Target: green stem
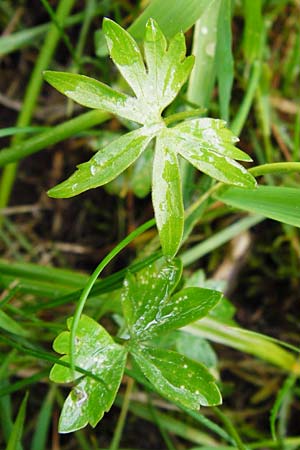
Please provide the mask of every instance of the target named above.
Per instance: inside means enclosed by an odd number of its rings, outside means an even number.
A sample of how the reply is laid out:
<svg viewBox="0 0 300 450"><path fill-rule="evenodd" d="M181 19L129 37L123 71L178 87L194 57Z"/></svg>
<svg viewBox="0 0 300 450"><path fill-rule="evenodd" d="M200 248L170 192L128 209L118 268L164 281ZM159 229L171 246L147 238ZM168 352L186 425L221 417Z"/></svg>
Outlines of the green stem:
<svg viewBox="0 0 300 450"><path fill-rule="evenodd" d="M76 333L82 312L89 294L91 290L97 279L103 270L115 256L119 253L136 238L144 232L154 226L156 220L152 219L142 225L132 232L115 247L108 254L100 263L96 268L90 277L87 283L80 296L74 315L72 322L70 333L70 366L72 371L75 372L75 363L74 359L75 347L75 339Z"/></svg>
<svg viewBox="0 0 300 450"><path fill-rule="evenodd" d="M245 123L253 101L257 87L259 82L261 71L261 61L254 61L247 90L242 103L236 116L232 123L231 128L232 132L238 136L240 134L243 127Z"/></svg>
<svg viewBox="0 0 300 450"><path fill-rule="evenodd" d="M78 63L78 59L71 42L69 36L65 33L63 24L62 24L57 20L56 15L54 11L47 0L40 0L48 14L51 20L52 24L54 24L59 32L60 35L72 58L76 63Z"/></svg>
<svg viewBox="0 0 300 450"><path fill-rule="evenodd" d="M281 162L279 163L273 163L256 166L248 170L250 171L253 176L258 177L256 176L261 176L266 174L275 173L300 172L300 162Z"/></svg>
<svg viewBox="0 0 300 450"><path fill-rule="evenodd" d="M0 39L0 57L13 52L19 50L25 46L29 46L33 41L35 44L39 41L40 37L48 31L51 26L51 22L44 24L18 31L9 35L1 36ZM62 26L64 28L70 27L77 24L82 22L84 15L81 11L80 13L68 17ZM93 16L98 16L103 14L103 6L98 6L94 12Z"/></svg>
<svg viewBox="0 0 300 450"><path fill-rule="evenodd" d="M43 46L36 61L35 67L32 72L30 80L27 86L22 108L17 121L17 126L24 127L30 124L33 113L41 88L43 80L42 73L48 66L51 60L60 37L60 32L55 24L52 24L47 35ZM9 201L15 178L17 169L17 163L11 163L4 170L0 185L0 208L6 206ZM75 0L60 0L57 10L56 17L58 23L62 25L69 14L73 6ZM23 136L18 134L14 139L14 143L18 143L22 142Z"/></svg>
<svg viewBox="0 0 300 450"><path fill-rule="evenodd" d="M265 218L257 215L250 215L240 220L221 231L215 234L209 238L199 244L184 252L180 256L184 267L185 267L196 261L216 248L231 240L234 237L253 226L265 220Z"/></svg>
<svg viewBox="0 0 300 450"><path fill-rule="evenodd" d="M79 36L75 51L76 57L76 61L77 66L75 71L77 72L79 70L81 62L80 60L82 56L87 38L88 36L89 28L91 24L94 14L94 12L96 8L96 4L95 0L86 0L86 2L83 20L82 25Z"/></svg>
<svg viewBox="0 0 300 450"><path fill-rule="evenodd" d="M153 419L153 421L158 428L163 439L165 443L167 450L176 450L168 434L163 425L162 421L161 421L159 416L156 411L156 410L151 401L150 395L148 399L148 404L151 415Z"/></svg>
<svg viewBox="0 0 300 450"><path fill-rule="evenodd" d="M21 143L14 145L10 148L3 149L0 153L0 167L12 162L15 162L39 151L47 147L62 141L78 133L93 127L94 126L102 123L111 117L109 114L99 110L93 110L78 116L54 127ZM5 186L1 186L1 188L5 188ZM0 200L0 204L4 204ZM1 191L0 193L0 199L1 197Z"/></svg>
<svg viewBox="0 0 300 450"><path fill-rule="evenodd" d="M131 394L133 389L134 384L134 380L132 378L128 378L127 387L123 398L122 407L114 433L112 441L109 450L118 450L122 435L130 403Z"/></svg>
<svg viewBox="0 0 300 450"><path fill-rule="evenodd" d="M223 186L225 185L219 181L217 184L215 184L209 189L192 204L189 206L185 213L185 217L187 218L189 216L203 203L214 193Z"/></svg>
<svg viewBox="0 0 300 450"><path fill-rule="evenodd" d="M191 110L185 111L184 111L177 113L171 115L164 118L164 121L167 126L174 122L176 122L180 121L194 117L201 117L206 110L206 108L199 108Z"/></svg>
<svg viewBox="0 0 300 450"><path fill-rule="evenodd" d="M217 407L212 408L215 414L223 423L226 429L236 443L237 449L242 450L246 450L247 448L243 443L236 429L229 418Z"/></svg>

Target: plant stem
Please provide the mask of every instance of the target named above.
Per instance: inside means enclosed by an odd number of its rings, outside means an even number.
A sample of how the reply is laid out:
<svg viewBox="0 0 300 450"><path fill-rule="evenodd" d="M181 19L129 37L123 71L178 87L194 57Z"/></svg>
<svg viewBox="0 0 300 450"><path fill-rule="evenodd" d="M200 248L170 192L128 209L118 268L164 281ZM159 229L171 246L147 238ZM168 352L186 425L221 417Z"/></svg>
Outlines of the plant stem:
<svg viewBox="0 0 300 450"><path fill-rule="evenodd" d="M52 24L47 35L43 46L36 61L36 63L31 75L26 91L22 108L17 121L17 126L24 127L30 124L33 113L41 88L43 80L42 73L48 66L51 60L60 37L60 32L55 24ZM17 169L17 163L11 163L4 169L0 185L0 208L6 206L9 201L15 178ZM75 0L60 0L57 10L56 17L58 23L62 25L69 14L73 6ZM14 143L20 143L23 139L23 135L17 135L14 140Z"/></svg>
<svg viewBox="0 0 300 450"><path fill-rule="evenodd" d="M126 390L123 399L121 411L118 420L114 433L112 441L109 450L118 450L127 415L129 407L131 395L134 384L134 379L132 378L128 378Z"/></svg>
<svg viewBox="0 0 300 450"><path fill-rule="evenodd" d="M261 176L266 174L275 173L300 172L300 162L281 162L279 163L273 163L256 166L248 170L250 171L253 176Z"/></svg>
<svg viewBox="0 0 300 450"><path fill-rule="evenodd" d="M180 121L194 117L201 117L206 110L206 108L202 107L204 108L199 108L191 110L179 112L171 115L164 118L164 121L167 126L172 123L175 122Z"/></svg>
<svg viewBox="0 0 300 450"><path fill-rule="evenodd" d="M223 423L226 429L231 436L235 442L238 449L241 450L246 450L247 448L243 443L236 429L233 425L230 419L217 407L212 408L215 414Z"/></svg>
<svg viewBox="0 0 300 450"><path fill-rule="evenodd" d="M257 215L250 215L238 221L221 231L215 234L201 243L182 253L180 256L184 266L185 267L189 265L203 256L222 245L230 240L234 237L253 226L265 220L265 218Z"/></svg>
<svg viewBox="0 0 300 450"><path fill-rule="evenodd" d="M47 0L40 0L48 14L51 20L52 24L54 24L59 32L60 36L62 39L73 60L78 64L78 60L71 42L69 36L65 33L63 24L60 24L59 20L57 20L56 15L54 11Z"/></svg>
<svg viewBox="0 0 300 450"><path fill-rule="evenodd" d="M75 345L75 339L76 333L80 318L82 312L89 294L93 286L100 274L103 270L115 256L119 253L136 238L144 232L154 226L156 220L152 219L142 225L132 232L125 238L115 247L107 255L100 263L96 268L90 277L81 294L73 317L70 333L70 348L69 352L70 356L70 365L71 369L75 374L75 363L74 359Z"/></svg>
<svg viewBox="0 0 300 450"><path fill-rule="evenodd" d="M99 110L92 110L67 121L52 128L29 139L24 142L13 145L12 147L1 150L0 155L0 167L1 167L9 163L17 161L37 152L47 147L62 141L76 134L93 127L94 126L102 123L111 117L109 114ZM4 203L0 200L0 204ZM0 193L0 198L1 200L1 191ZM6 187L2 186L0 187L4 188Z"/></svg>
<svg viewBox="0 0 300 450"><path fill-rule="evenodd" d="M150 396L148 396L148 404L150 412L154 422L158 428L165 443L167 450L176 450L167 432L164 428L163 424L152 403L151 400Z"/></svg>
<svg viewBox="0 0 300 450"><path fill-rule="evenodd" d="M225 185L219 181L217 184L215 184L209 189L200 197L192 204L189 206L185 213L186 218L187 217L189 216L203 203L214 193L220 188Z"/></svg>
<svg viewBox="0 0 300 450"><path fill-rule="evenodd" d="M244 97L243 101L235 118L232 123L231 128L232 132L238 136L239 136L244 125L251 107L259 81L261 72L261 62L256 60L253 64L249 82L245 97Z"/></svg>

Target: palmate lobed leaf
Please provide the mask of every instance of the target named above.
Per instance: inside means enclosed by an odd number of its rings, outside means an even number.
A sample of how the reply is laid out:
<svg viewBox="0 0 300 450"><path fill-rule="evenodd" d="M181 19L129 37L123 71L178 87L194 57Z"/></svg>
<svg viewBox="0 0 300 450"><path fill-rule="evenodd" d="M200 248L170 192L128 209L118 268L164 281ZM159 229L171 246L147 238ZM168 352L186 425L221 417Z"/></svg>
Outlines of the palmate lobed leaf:
<svg viewBox="0 0 300 450"><path fill-rule="evenodd" d="M145 96L145 86L146 70L140 50L136 42L130 34L115 22L107 18L104 18L103 23L103 29L111 58L124 78L131 87L137 98L141 98Z"/></svg>
<svg viewBox="0 0 300 450"><path fill-rule="evenodd" d="M152 187L152 198L157 227L159 232L163 253L172 258L177 252L181 242L184 228L184 210L181 186L181 179L179 165L176 152L168 146L168 141L161 136L159 136L156 141L155 153L153 164Z"/></svg>
<svg viewBox="0 0 300 450"><path fill-rule="evenodd" d="M50 373L51 380L61 383L79 380L65 401L60 418L59 431L65 433L80 429L89 423L94 427L103 416L105 412L109 410L114 400L122 378L125 366L127 353L125 348L115 343L111 337L102 326L89 317L82 315L77 330L75 342L75 353L74 358L76 366L90 372L93 376L84 375L76 370L74 377L70 368L55 364ZM69 353L70 332L66 331L58 335L54 342L54 350L64 355L60 361L69 362ZM73 319L69 318L67 322L69 330Z"/></svg>
<svg viewBox="0 0 300 450"><path fill-rule="evenodd" d="M222 293L214 290L194 287L183 289L171 297L168 302L159 305L155 321L150 324L147 328L147 332L152 335L156 335L168 332L182 327L190 323L205 317L216 305L222 297Z"/></svg>
<svg viewBox="0 0 300 450"><path fill-rule="evenodd" d="M194 287L186 288L171 296L179 282L181 275L182 267L180 261L176 259L171 261L162 258L135 275L129 273L125 280L121 298L124 316L132 339L138 342L150 339L160 334L182 327L207 315L212 308L214 308L223 295L218 291Z"/></svg>
<svg viewBox="0 0 300 450"><path fill-rule="evenodd" d="M165 258L161 258L144 269L135 274L128 273L125 279L121 298L123 311L124 315L131 337L138 337L146 331L150 323L154 321L160 304L167 301L179 282L182 271L182 263L177 259L167 262Z"/></svg>
<svg viewBox="0 0 300 450"><path fill-rule="evenodd" d="M89 189L95 188L107 183L115 178L134 162L141 154L148 145L155 133L155 129L147 128L144 127L126 134L114 141L103 149L97 152L89 161L79 165L77 170L71 177L48 191L49 197L65 198L72 197L81 193Z"/></svg>
<svg viewBox="0 0 300 450"><path fill-rule="evenodd" d="M44 71L44 79L60 92L83 106L96 109L102 109L110 113L121 116L127 119L140 123L142 123L141 118L142 118L137 99L116 91L107 85L99 81L87 76L66 72Z"/></svg>
<svg viewBox="0 0 300 450"><path fill-rule="evenodd" d="M159 393L174 402L188 408L197 410L201 406L210 406L220 404L222 401L221 395L213 377L203 365L173 351L157 348L145 347L132 350L133 357L146 377L153 385Z"/></svg>
<svg viewBox="0 0 300 450"><path fill-rule="evenodd" d="M185 133L182 133L174 128L169 130L168 142L171 149L176 149L179 154L193 165L199 170L217 180L227 184L231 184L239 187L248 188L252 188L256 187L256 180L243 166L230 157L226 155L226 146L222 146L223 153L219 150L212 150L209 140L207 144L202 140L196 138L196 139Z"/></svg>
<svg viewBox="0 0 300 450"><path fill-rule="evenodd" d="M181 188L180 172L177 159L179 154L201 171L222 182L245 188L255 188L256 182L252 175L234 160L251 161L250 157L234 146L237 140L225 126L225 122L215 119L196 119L187 121L168 129L161 116L164 109L176 96L189 75L193 64L193 57L185 57L186 51L184 33L179 33L172 38L169 43L155 21L151 19L147 22L144 43L145 66L142 54L137 44L130 34L117 24L106 18L103 22L103 29L112 59L136 96L134 97L120 93L102 83L81 75L45 71L45 79L60 91L84 106L103 109L144 125L142 128L123 136L98 152L91 160L78 166L78 170L68 179L49 191L50 196L60 198L71 197L92 188L96 188L113 180L133 163L147 147L152 138L156 138L152 177L153 190L152 195L157 225L163 252L168 258L176 255L181 243L184 225L184 212Z"/></svg>
<svg viewBox="0 0 300 450"><path fill-rule="evenodd" d="M181 133L178 134L185 136L188 139L194 139L199 143L199 147L214 151L230 158L242 161L252 162L252 158L247 154L234 146L239 140L226 126L226 122L220 119L204 118L198 118L196 119L187 120L179 124L173 129Z"/></svg>
<svg viewBox="0 0 300 450"><path fill-rule="evenodd" d="M73 318L67 320L68 331L61 332L55 340L53 346L55 351L63 355L59 360L68 365L54 364L50 374L51 380L60 383L76 382L75 386L65 401L59 421L59 431L64 434L80 429L89 423L94 427L113 404L124 371L128 351L132 356L142 371L158 392L167 398L183 406L197 410L200 405L208 406L220 403L221 397L213 378L203 365L175 352L151 347L145 344L160 335L188 324L205 316L217 303L222 296L221 292L195 287L188 287L172 295L180 281L183 266L179 260L168 260L163 257L134 275L129 272L125 279L121 300L125 321L129 332L124 334L126 342L124 346L115 343L113 339L102 326L89 317L82 315L76 330L74 354L75 372L70 367L70 334Z"/></svg>
<svg viewBox="0 0 300 450"><path fill-rule="evenodd" d="M147 74L145 86L145 90L152 100L154 95L156 103L159 107L160 114L165 107L172 102L187 79L193 66L194 60L194 56L185 57L186 51L185 39L183 33L176 34L170 41L168 46L164 35L156 23L153 19L149 19L146 25L146 29L144 39L144 46L145 58L147 66Z"/></svg>

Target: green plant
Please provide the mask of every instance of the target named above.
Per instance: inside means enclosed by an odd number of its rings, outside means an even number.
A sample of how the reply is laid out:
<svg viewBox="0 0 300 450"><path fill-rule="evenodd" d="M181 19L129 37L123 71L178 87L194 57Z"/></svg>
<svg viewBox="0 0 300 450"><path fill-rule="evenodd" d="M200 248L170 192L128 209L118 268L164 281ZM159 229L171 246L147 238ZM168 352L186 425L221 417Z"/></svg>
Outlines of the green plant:
<svg viewBox="0 0 300 450"><path fill-rule="evenodd" d="M127 32L111 20L105 19L103 27L111 57L137 97L132 97L118 92L100 82L81 75L56 72L44 72L45 80L72 99L85 106L102 109L139 123L143 126L122 136L97 153L90 161L79 166L77 171L67 180L49 191L49 195L55 197L71 197L91 188L98 187L114 179L140 156L152 139L156 139L153 167L152 195L156 221L164 253L169 258L175 255L181 243L184 224L184 215L179 164L176 155L181 155L199 169L222 182L249 188L255 186L255 179L240 165L232 159L251 160L246 154L234 146L237 140L226 127L223 121L208 118L187 120L171 127L166 126L191 114L176 115L162 119L162 111L173 101L190 73L193 63L193 57L185 58L185 39L183 33L177 34L168 45L165 37L155 21L151 19L147 22L144 43L146 68L137 44ZM125 367L127 354L132 355L134 361L159 393L188 408L197 409L201 405L214 405L220 403L221 397L211 375L205 367L175 352L147 345L147 341L158 335L183 326L204 316L213 308L221 296L220 292L198 288L187 288L170 297L178 282L181 274L181 263L163 260L136 275L127 275L121 296L125 325L125 345L117 344L101 326L86 316L82 316L72 327L72 319L67 320L70 331L61 333L54 342L54 350L65 355L60 360L71 363L71 369L56 364L49 375L56 382L78 382L65 402L60 421L60 432L68 432L81 428L88 423L95 426L114 401ZM96 378L75 371L74 366L83 367L91 372Z"/></svg>
<svg viewBox="0 0 300 450"><path fill-rule="evenodd" d="M163 118L161 113L175 98L189 75L193 65L193 56L185 58L185 39L183 33L177 34L168 44L165 37L155 21L151 19L147 22L144 41L145 67L140 50L131 35L110 19L104 19L103 28L111 57L132 90L136 97L132 97L116 91L100 82L82 75L46 71L43 76L49 83L73 100L88 107L101 109L139 123L142 127L122 136L97 153L89 162L80 165L77 170L70 178L49 191L49 196L62 198L71 197L89 189L98 187L114 179L138 158L154 138L156 139L152 181L152 197L157 225L164 254L172 258L177 252L181 242L184 226L184 211L182 198L180 170L177 155L182 156L199 170L222 182L246 188L255 187L255 179L246 169L234 160L252 161L249 156L234 146L238 139L226 128L224 121L208 118L187 120L171 127L166 126L184 117L194 116L195 112Z"/></svg>
<svg viewBox="0 0 300 450"><path fill-rule="evenodd" d="M81 164L71 177L49 191L50 197L67 198L110 182L136 161L154 139L155 144L152 174L152 197L155 216L164 258L135 275L129 273L125 279L121 297L123 326L114 340L101 325L85 315L81 315L88 293L104 265L99 265L81 296L74 319L70 318L67 323L69 330L61 333L54 342L54 350L64 355L51 371L51 379L56 382L76 382L75 386L65 402L60 419L60 432L68 432L83 428L88 422L94 427L113 403L129 356L135 371L142 372L157 392L185 408L196 409L201 405L215 405L221 402L220 392L208 370L203 365L176 352L159 347L153 340L157 336L184 326L205 316L222 297L217 291L195 287L180 290L173 295L181 275L181 264L174 258L182 242L184 227L184 212L178 154L201 171L220 182L210 190L225 203L256 212L261 212L261 206L255 204L256 181L252 174L235 160L252 161L247 154L234 146L238 140L226 126L224 121L210 118L197 118L198 110L185 111L163 117L162 113L176 97L189 75L193 65L193 57L185 57L185 41L183 33L179 33L168 42L155 21L151 19L147 21L144 42L145 65L139 47L129 33L109 19L104 19L103 29L111 57L135 95L134 97L117 91L102 83L86 76L69 73L46 71L43 76L50 84L73 100L85 106L117 115L131 122L137 122L141 127L121 136L96 153L89 162ZM279 213L274 202L267 215L288 222L289 210ZM275 194L267 188L257 189L262 202ZM235 187L221 190L223 183Z"/></svg>
<svg viewBox="0 0 300 450"><path fill-rule="evenodd" d="M68 383L75 380L76 385L65 401L60 420L60 432L68 432L83 428L88 422L94 427L102 417L105 411L109 410L114 400L122 378L126 363L127 355L131 355L136 364L158 393L175 402L191 409L198 409L200 405L215 405L221 403L221 396L212 376L204 366L178 353L151 345L151 340L203 317L215 306L222 296L221 292L194 287L186 288L174 292L180 280L182 268L179 259L169 263L163 258L134 275L129 272L124 282L124 287L120 293L124 320L124 325L119 334L118 344L114 341L104 328L92 319L84 315L80 318L75 338L74 361L77 367L84 368L87 374L56 364L49 375L52 380L59 383ZM70 363L69 346L71 333L65 330L54 341L54 351L64 355L60 360L65 363ZM68 328L71 329L72 317L68 321Z"/></svg>
<svg viewBox="0 0 300 450"><path fill-rule="evenodd" d="M300 440L292 426L296 422L299 372L297 327L292 306L298 284L299 236L299 142L300 116L296 108L299 40L295 33L297 6L284 0L278 2L215 0L152 0L148 2L117 2L110 0L89 0L76 5L76 14L68 17L73 1L59 2L55 13L48 0L41 0L43 11L27 10L26 3L18 1L22 14L5 0L1 9L1 23L8 27L0 38L0 54L5 54L3 83L9 81L5 95L15 91L9 86L16 59L9 54L18 49L18 59L29 81L27 89L16 74L11 86L21 86L15 95L25 92L24 103L15 127L11 127L11 113L2 115L6 127L0 136L14 136L9 147L0 151L0 167L23 159L11 207L6 208L14 180L16 165L5 167L0 187L0 245L6 259L0 259L0 371L0 448L42 450L57 446L70 449L120 448L120 443L131 448L138 429L123 429L128 413L156 425L168 450L182 447L215 449L282 448L297 450ZM51 190L53 196L71 196L84 189L106 183L106 192L117 194L106 209L107 194L102 189L65 203L61 210L56 202L48 201L46 215L41 211L31 222L30 213L44 207L43 201L30 206L25 188L20 200L20 182L26 186L28 163L30 175L45 162L42 152L32 165L26 157L70 137L63 154L72 148L102 150L64 183ZM244 232L260 223L249 237L257 243L250 249L245 270L234 291L243 328L234 319L235 307L216 291L231 288L231 277L218 283L219 269L227 265L240 270L240 262L229 254ZM45 85L39 98L43 70L63 66L72 73L46 72L49 82L78 102L95 109L77 116L77 106L68 98L66 109L52 89ZM48 174L60 177L61 151L56 146L51 153L54 169L36 178L39 193L48 187ZM134 198L147 196L153 171L153 202L164 258L154 228L150 204ZM260 165L245 171L235 160L251 160L236 148L237 135L241 135L242 145ZM90 253L89 243L101 252L112 247L90 277L78 270L89 270L96 250ZM123 81L108 65L105 35L110 39L112 56L123 73ZM66 226L70 212L79 212L80 219L64 243ZM118 23L129 24L128 33L109 19L104 26L105 34L93 17L112 16ZM59 431L80 430L58 441L55 409L62 409ZM95 425L114 402L116 408L100 427L80 429L88 423ZM88 252L78 256L81 265L74 269L77 256L65 255L63 248ZM159 275L176 273L162 293ZM230 132L221 120L202 118L206 108L229 124ZM184 35L178 31L186 32L193 56L185 58ZM107 440L116 411L121 407L110 445ZM75 73L100 74L106 84ZM60 39L66 45L63 58L54 49ZM220 390L224 405L198 411L200 405L214 405L221 401ZM39 52L37 42L49 28L50 32ZM278 53L280 40L287 38L288 45ZM56 226L55 236L48 233L52 219ZM261 223L268 217L283 224ZM282 311L281 326L272 327ZM96 126L112 119L113 115L119 116L97 130ZM52 22L39 25L39 18L48 20L48 14ZM75 230L85 230L82 242ZM278 339L252 331L267 331ZM270 419L270 431L260 425ZM110 262L109 272L97 279ZM49 349L52 341L60 357ZM29 228L38 232L38 237L26 232ZM26 391L30 391L26 417ZM72 388L65 404L63 394ZM208 341L217 342L216 353ZM260 177L260 185L256 188L254 177ZM69 158L78 160L77 149ZM48 114L54 105L58 115ZM37 54L31 77L29 69ZM173 68L175 88L170 81ZM52 365L51 375L54 384L47 380ZM106 162L101 172L98 162ZM116 393L124 373L122 388ZM73 269L53 268L52 264ZM10 214L18 214L15 223ZM112 201L118 208L108 208ZM142 44L146 25L146 42Z"/></svg>

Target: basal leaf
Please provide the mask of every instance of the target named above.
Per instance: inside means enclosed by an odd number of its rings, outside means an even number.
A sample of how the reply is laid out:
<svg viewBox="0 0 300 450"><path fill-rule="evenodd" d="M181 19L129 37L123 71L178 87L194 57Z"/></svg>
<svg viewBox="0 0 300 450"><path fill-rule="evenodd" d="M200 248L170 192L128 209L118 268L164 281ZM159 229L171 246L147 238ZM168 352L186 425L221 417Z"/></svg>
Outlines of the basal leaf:
<svg viewBox="0 0 300 450"><path fill-rule="evenodd" d="M184 326L190 323L205 317L209 312L219 301L222 297L222 293L213 290L193 287L186 288L178 292L167 301L160 303L154 320L147 326L147 333L150 335L154 335L167 332Z"/></svg>
<svg viewBox="0 0 300 450"><path fill-rule="evenodd" d="M80 104L89 108L102 109L106 111L123 117L127 119L141 123L141 114L138 108L137 100L122 93L118 92L101 82L87 76L64 72L46 71L44 73L44 79L60 92Z"/></svg>
<svg viewBox="0 0 300 450"><path fill-rule="evenodd" d="M181 276L182 268L181 262L177 259L168 262L164 257L134 275L129 272L124 282L124 287L122 293L122 305L124 314L129 330L131 337L141 338L147 334L147 330L155 320L159 309L159 305L164 304L169 298L179 281Z"/></svg>
<svg viewBox="0 0 300 450"><path fill-rule="evenodd" d="M184 211L181 188L181 181L178 161L177 156L173 149L168 147L168 141L158 136L156 144L153 166L152 197L157 226L159 233L160 239L164 254L171 257L175 255L180 245L183 233L184 223Z"/></svg>
<svg viewBox="0 0 300 450"><path fill-rule="evenodd" d="M214 151L233 159L244 161L253 161L249 155L235 147L235 143L239 141L227 127L226 129L226 122L222 120L209 118L200 118L185 121L177 125L174 130L179 131L181 135L186 135L186 138L196 139L200 147L205 149Z"/></svg>
<svg viewBox="0 0 300 450"><path fill-rule="evenodd" d="M98 187L107 183L118 176L122 172L137 159L150 142L153 136L153 131L148 128L140 128L124 135L96 153L91 160L79 165L77 171L68 179L48 191L48 195L52 197L63 198L71 197L79 194L89 189Z"/></svg>
<svg viewBox="0 0 300 450"><path fill-rule="evenodd" d="M199 409L200 405L207 406L216 405L221 403L221 396L213 377L203 365L187 358L179 353L159 348L144 347L140 349L134 349L132 352L135 360L148 380L152 383L159 393L174 402L191 409Z"/></svg>
<svg viewBox="0 0 300 450"><path fill-rule="evenodd" d="M178 153L186 159L199 170L221 182L234 185L245 188L254 188L256 184L255 178L241 165L234 160L227 156L225 156L218 152L202 146L201 141L191 138L182 132L182 134L176 130L176 132L172 130L174 137L172 140L172 148L177 149Z"/></svg>
<svg viewBox="0 0 300 450"><path fill-rule="evenodd" d="M109 410L114 400L122 378L126 360L126 350L121 346L116 344L104 328L92 319L83 315L80 320L76 335L74 360L76 365L91 373L91 376L84 376L78 371L73 375L71 369L57 364L51 369L50 378L56 382L67 382L79 380L67 398L64 404L59 423L59 429L62 434L80 429L89 423L94 427L103 416L105 412ZM61 360L69 363L69 353L70 332L66 331L60 334L54 341L54 350L64 355ZM72 319L68 319L68 327L70 330Z"/></svg>
<svg viewBox="0 0 300 450"><path fill-rule="evenodd" d="M153 99L153 95L156 102L159 106L160 112L175 98L188 76L193 66L194 58L192 57L185 58L186 48L184 34L179 32L170 42L168 49L166 40L161 30L153 19L149 19L146 25L146 31L144 41L144 45L145 57L148 71L145 89L148 95Z"/></svg>
<svg viewBox="0 0 300 450"><path fill-rule="evenodd" d="M116 23L109 19L105 18L103 21L103 29L111 57L121 73L136 95L138 97L144 97L144 84L146 76L146 71L141 53L137 44L130 34Z"/></svg>

